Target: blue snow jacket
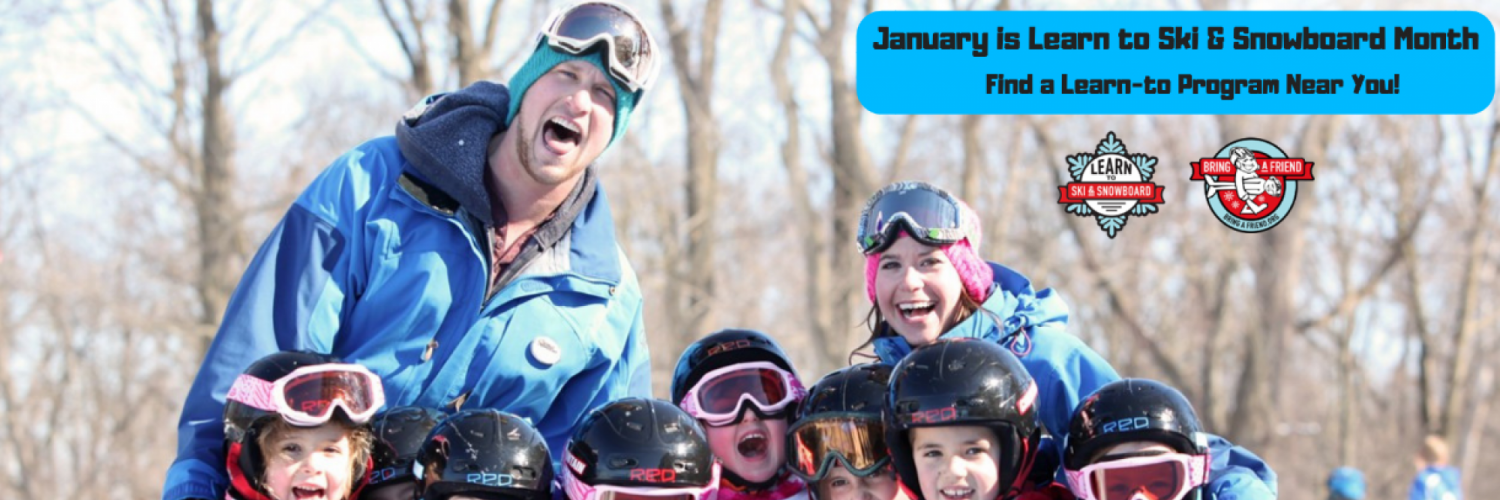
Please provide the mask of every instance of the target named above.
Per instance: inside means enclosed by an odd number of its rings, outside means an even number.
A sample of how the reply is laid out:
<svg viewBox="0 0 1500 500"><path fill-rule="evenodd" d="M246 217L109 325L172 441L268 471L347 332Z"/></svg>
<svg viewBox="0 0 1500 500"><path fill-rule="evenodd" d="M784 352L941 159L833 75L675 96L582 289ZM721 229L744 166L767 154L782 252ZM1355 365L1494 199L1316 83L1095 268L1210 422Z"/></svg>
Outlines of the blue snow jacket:
<svg viewBox="0 0 1500 500"><path fill-rule="evenodd" d="M1447 466L1428 466L1418 473L1412 484L1409 494L1409 500L1462 500L1462 495L1460 489L1460 478L1458 469Z"/></svg>
<svg viewBox="0 0 1500 500"><path fill-rule="evenodd" d="M245 366L275 351L304 349L331 354L368 367L383 378L387 408L405 405L501 409L529 419L545 437L557 462L576 423L592 408L625 396L650 397L650 363L642 323L642 299L636 276L617 244L609 205L590 167L554 220L562 219L554 229L539 228L529 244L533 254L499 290L489 290L491 208L482 185L488 139L503 128L509 93L496 83L480 83L438 100L422 114L398 125L398 136L373 139L339 157L302 193L258 251L229 302L223 321L187 398L178 428L178 455L168 472L162 499L223 498L226 484L222 413L227 390Z"/></svg>
<svg viewBox="0 0 1500 500"><path fill-rule="evenodd" d="M976 313L945 332L940 338L977 338L999 342L1017 356L1037 384L1040 419L1052 437L1042 443L1041 452L1050 457L1038 463L1061 464L1068 424L1078 403L1104 385L1120 379L1116 371L1101 357L1079 339L1065 331L1068 318L1068 305L1051 289L1034 290L1029 279L1008 267L990 261L995 281L993 291L982 307L995 315ZM1226 500L1275 499L1276 476L1265 463L1253 454L1214 435L1210 442L1214 454L1209 491L1220 491L1218 498ZM912 348L899 334L875 338L871 345L882 362L894 365L911 352ZM1060 484L1068 484L1059 466L1056 479Z"/></svg>

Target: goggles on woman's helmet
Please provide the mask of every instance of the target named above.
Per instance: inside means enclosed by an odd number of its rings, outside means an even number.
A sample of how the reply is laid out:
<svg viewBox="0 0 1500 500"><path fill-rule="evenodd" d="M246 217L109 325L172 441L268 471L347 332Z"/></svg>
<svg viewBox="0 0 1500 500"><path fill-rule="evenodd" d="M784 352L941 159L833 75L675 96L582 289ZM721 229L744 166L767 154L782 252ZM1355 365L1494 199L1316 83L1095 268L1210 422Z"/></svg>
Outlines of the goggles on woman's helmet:
<svg viewBox="0 0 1500 500"><path fill-rule="evenodd" d="M857 237L857 241L863 254L870 255L882 252L894 242L902 229L913 238L927 245L944 246L978 234L977 220L966 214L960 201L944 190L923 182L899 182L886 187L871 197L861 214Z"/></svg>

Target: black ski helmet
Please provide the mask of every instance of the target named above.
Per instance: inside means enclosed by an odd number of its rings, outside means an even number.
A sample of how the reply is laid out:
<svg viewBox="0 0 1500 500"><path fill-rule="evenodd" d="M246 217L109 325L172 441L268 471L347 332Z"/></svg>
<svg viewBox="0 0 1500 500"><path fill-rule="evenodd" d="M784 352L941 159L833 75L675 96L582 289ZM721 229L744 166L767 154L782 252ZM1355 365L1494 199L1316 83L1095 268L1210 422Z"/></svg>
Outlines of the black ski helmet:
<svg viewBox="0 0 1500 500"><path fill-rule="evenodd" d="M815 477L802 470L818 470L826 463L816 455L817 444L806 446L798 442L798 432L804 427L823 420L856 418L870 421L870 429L877 437L870 441L862 441L862 448L870 462L878 464L882 460L889 461L889 452L884 443L884 424L882 412L888 392L892 366L880 363L866 363L839 369L823 377L811 388L788 432L786 449L799 460L806 456L807 466L800 466L796 463L788 463L788 470L810 484ZM808 492L814 500L818 498L817 488L809 487Z"/></svg>
<svg viewBox="0 0 1500 500"><path fill-rule="evenodd" d="M259 439L267 424L282 417L274 411L265 411L226 397L224 408L224 429L226 456L226 470L230 479L230 493L238 498L253 500L270 498L263 482L265 467L264 455L259 445ZM261 358L250 364L242 373L268 382L274 382L305 366L344 363L334 356L306 351L281 351ZM369 459L353 463L351 495L355 494L367 483L371 462ZM354 424L340 407L336 414L352 425L368 429L367 425Z"/></svg>
<svg viewBox="0 0 1500 500"><path fill-rule="evenodd" d="M446 416L440 409L412 406L392 408L377 415L371 422L373 437L371 454L374 466L368 486L373 489L398 480L417 481L412 472L412 465L428 435Z"/></svg>
<svg viewBox="0 0 1500 500"><path fill-rule="evenodd" d="M716 464L703 429L695 419L685 411L665 401L642 398L625 398L607 404L590 412L579 425L568 442L564 460L564 491L571 498L575 496L579 485L647 486L665 488L717 488Z"/></svg>
<svg viewBox="0 0 1500 500"><path fill-rule="evenodd" d="M762 332L742 329L725 329L706 336L688 346L679 359L675 368L671 385L672 403L681 405L686 394L705 374L717 369L738 364L760 361L769 362L791 373L796 373L788 357L776 342ZM794 408L788 414L795 414Z"/></svg>
<svg viewBox="0 0 1500 500"><path fill-rule="evenodd" d="M516 415L492 409L472 409L461 411L439 423L425 441L413 465L413 473L418 478L420 495L427 500L442 500L458 494L501 496L523 500L551 500L554 472L546 441L532 425Z"/></svg>
<svg viewBox="0 0 1500 500"><path fill-rule="evenodd" d="M1149 379L1123 379L1106 384L1080 402L1071 419L1064 454L1064 464L1067 469L1077 471L1090 464L1099 453L1116 444L1132 441L1151 441L1161 443L1181 453L1192 455L1205 455L1209 453L1206 436L1191 404L1181 392L1167 385ZM1188 500L1201 497L1201 486L1189 494Z"/></svg>
<svg viewBox="0 0 1500 500"><path fill-rule="evenodd" d="M797 414L798 421L825 413L851 413L868 414L879 417L886 400L892 369L891 365L880 363L866 363L839 369L825 376L809 389L807 398L803 401Z"/></svg>
<svg viewBox="0 0 1500 500"><path fill-rule="evenodd" d="M999 484L1001 500L1019 494L1037 456L1042 430L1038 417L1036 385L1020 361L1008 350L993 342L966 338L939 341L916 348L894 368L885 410L887 441L898 477L915 500L924 500L917 475L910 438L911 429L918 427L956 426L982 426L994 432L999 442Z"/></svg>

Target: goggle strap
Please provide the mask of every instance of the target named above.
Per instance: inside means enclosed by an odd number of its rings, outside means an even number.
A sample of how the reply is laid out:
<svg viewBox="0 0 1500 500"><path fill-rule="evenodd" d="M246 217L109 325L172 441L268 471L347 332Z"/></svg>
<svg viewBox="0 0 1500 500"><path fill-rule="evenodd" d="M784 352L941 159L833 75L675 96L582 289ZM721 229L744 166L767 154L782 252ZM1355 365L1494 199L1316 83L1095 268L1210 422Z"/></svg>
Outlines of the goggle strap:
<svg viewBox="0 0 1500 500"><path fill-rule="evenodd" d="M239 402L256 409L269 412L278 412L278 407L273 396L274 383L266 381L248 374L241 374L236 379L226 396L226 400Z"/></svg>
<svg viewBox="0 0 1500 500"><path fill-rule="evenodd" d="M1210 470L1210 456L1207 454L1192 455L1188 462L1189 469L1188 478L1191 482L1188 487L1196 487L1204 485L1208 483Z"/></svg>

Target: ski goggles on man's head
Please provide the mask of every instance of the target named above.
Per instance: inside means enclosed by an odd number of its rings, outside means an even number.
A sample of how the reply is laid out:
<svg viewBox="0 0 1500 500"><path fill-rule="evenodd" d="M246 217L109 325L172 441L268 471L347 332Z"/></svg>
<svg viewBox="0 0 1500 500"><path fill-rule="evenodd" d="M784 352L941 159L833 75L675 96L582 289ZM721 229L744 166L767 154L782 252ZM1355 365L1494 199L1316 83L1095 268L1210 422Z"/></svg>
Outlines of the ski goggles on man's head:
<svg viewBox="0 0 1500 500"><path fill-rule="evenodd" d="M1124 453L1123 458L1098 462L1087 466L1078 471L1065 470L1070 488L1079 500L1181 500L1191 490L1208 482L1209 455L1191 455L1179 453L1153 453L1145 455Z"/></svg>
<svg viewBox="0 0 1500 500"><path fill-rule="evenodd" d="M649 32L630 8L613 2L603 1L590 1L577 4L558 12L546 23L541 35L551 47L573 55L579 55L601 42L606 45L606 56L609 73L632 93L649 87L658 72L658 47Z"/></svg>
<svg viewBox="0 0 1500 500"><path fill-rule="evenodd" d="M793 474L810 483L823 479L837 462L859 477L868 476L888 464L890 460L884 437L884 427L879 417L859 414L822 416L801 420L788 431L790 442L787 465Z"/></svg>
<svg viewBox="0 0 1500 500"><path fill-rule="evenodd" d="M868 202L861 215L857 238L861 249L867 256L882 252L894 242L903 228L913 238L925 244L939 246L955 243L965 238L977 236L977 223L964 213L961 202L945 191L929 184L920 182L900 182L888 186L875 194Z"/></svg>
<svg viewBox="0 0 1500 500"><path fill-rule="evenodd" d="M806 392L794 374L769 362L750 362L725 367L708 372L685 394L681 406L688 413L712 426L728 425L739 421L745 402L753 404L758 414L767 417L778 417L790 404L806 397Z"/></svg>
<svg viewBox="0 0 1500 500"><path fill-rule="evenodd" d="M365 424L384 403L384 393L380 378L359 364L329 363L302 367L275 381L266 381L244 373L236 379L227 396L227 400L233 400L260 410L279 414L290 424L306 427L323 424L331 418L335 407L341 408L355 424Z"/></svg>
<svg viewBox="0 0 1500 500"><path fill-rule="evenodd" d="M721 465L716 461L711 464L711 477L707 485L701 487L687 486L620 486L607 484L591 485L579 479L571 468L564 467L562 482L562 488L567 500L703 500L712 498L717 491L720 480Z"/></svg>

